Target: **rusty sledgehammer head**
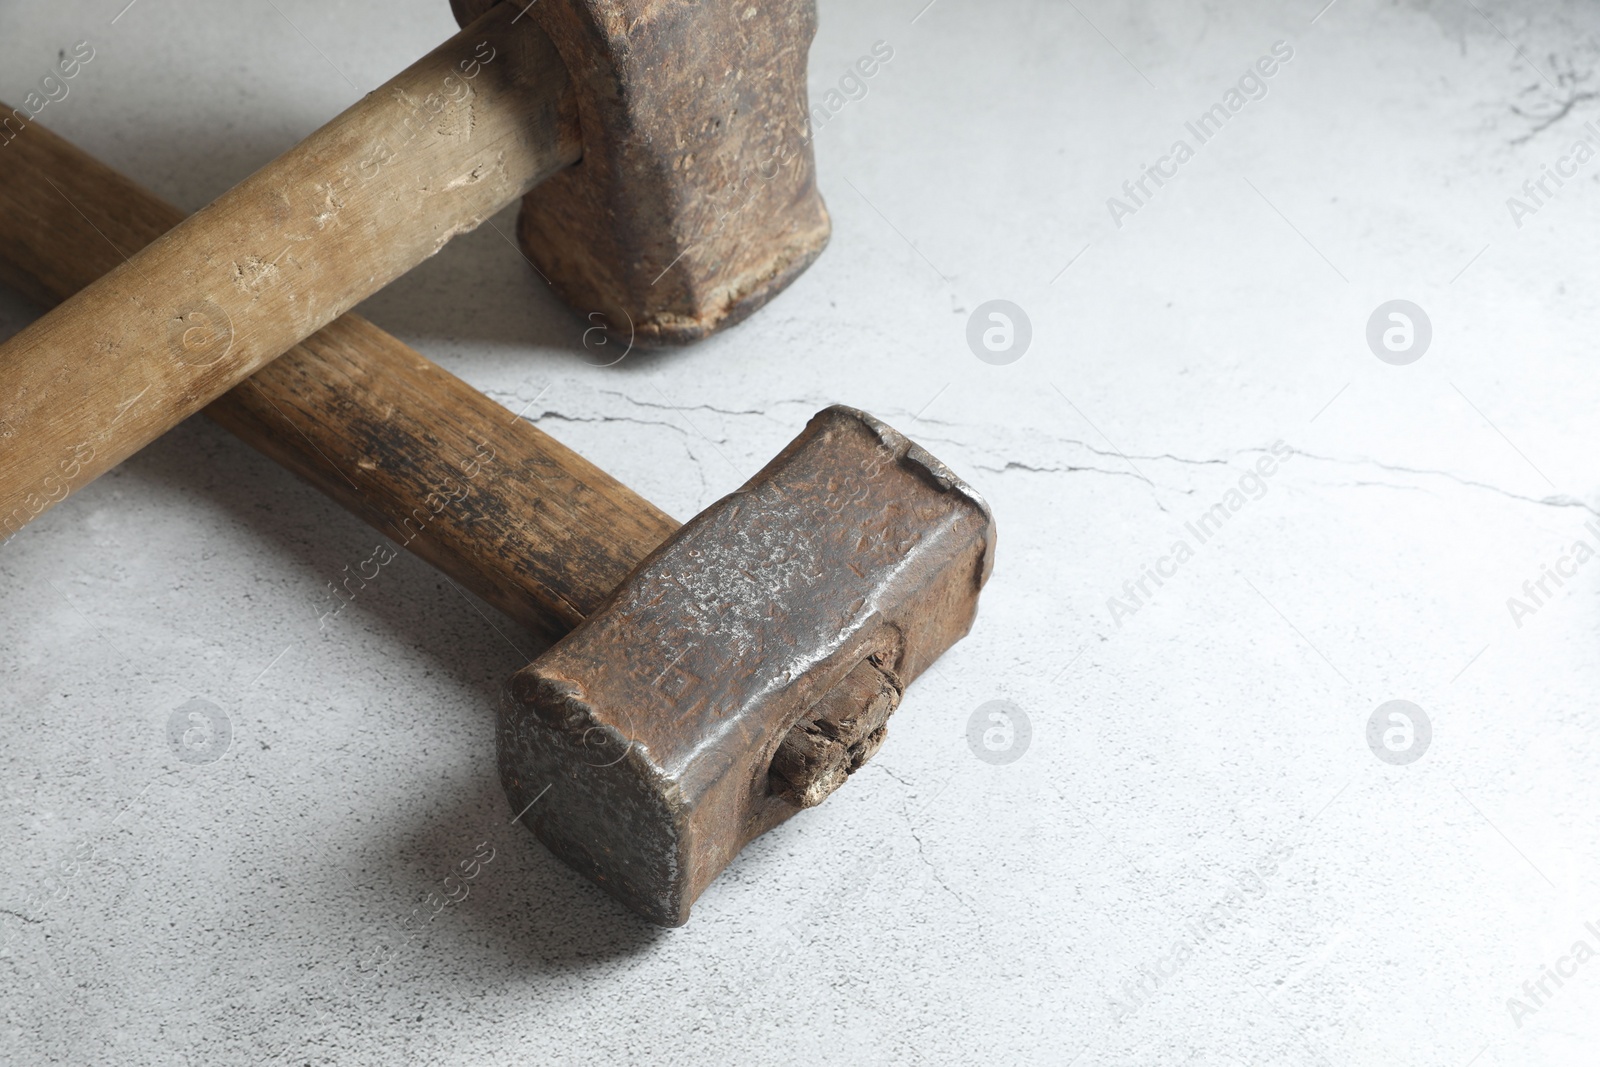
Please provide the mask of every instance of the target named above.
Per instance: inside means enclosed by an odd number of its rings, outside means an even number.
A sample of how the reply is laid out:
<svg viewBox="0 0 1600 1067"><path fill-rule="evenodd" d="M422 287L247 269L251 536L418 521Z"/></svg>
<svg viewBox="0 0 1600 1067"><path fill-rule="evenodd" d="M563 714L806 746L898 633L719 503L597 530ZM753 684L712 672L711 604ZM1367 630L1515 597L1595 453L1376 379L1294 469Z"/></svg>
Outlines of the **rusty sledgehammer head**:
<svg viewBox="0 0 1600 1067"><path fill-rule="evenodd" d="M835 406L815 416L802 434L744 486L691 520L641 563L597 612L511 680L497 732L500 770L512 806L549 849L631 908L663 926L684 924L695 899L749 841L820 798L877 749L900 690L969 629L993 559L994 523L983 500L927 452L866 413Z"/></svg>
<svg viewBox="0 0 1600 1067"><path fill-rule="evenodd" d="M571 77L581 127L582 159L526 194L519 222L521 247L566 303L620 340L648 346L695 341L744 318L781 291L814 261L828 240L831 225L816 185L807 114L806 59L817 22L813 0L670 0L515 0L553 41ZM451 0L463 26L491 8L497 0Z"/></svg>

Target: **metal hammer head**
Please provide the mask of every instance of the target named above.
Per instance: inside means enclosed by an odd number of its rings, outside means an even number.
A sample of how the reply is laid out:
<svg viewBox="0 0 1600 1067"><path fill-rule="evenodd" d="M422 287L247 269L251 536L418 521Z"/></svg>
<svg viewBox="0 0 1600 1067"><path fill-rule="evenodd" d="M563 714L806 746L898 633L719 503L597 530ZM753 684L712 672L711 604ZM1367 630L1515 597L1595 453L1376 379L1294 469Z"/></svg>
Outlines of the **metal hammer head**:
<svg viewBox="0 0 1600 1067"><path fill-rule="evenodd" d="M814 0L704 0L695 4L657 0L539 0L525 12L552 38L572 77L582 129L583 159L526 195L518 228L523 249L566 303L614 336L647 346L691 342L741 320L782 290L814 260L827 242L831 224L816 186L806 107L806 58L816 26ZM463 26L489 9L497 0L451 0Z"/></svg>
<svg viewBox="0 0 1600 1067"><path fill-rule="evenodd" d="M631 908L664 926L684 924L695 899L746 843L817 799L875 750L899 690L968 630L992 563L995 526L982 499L921 448L864 412L833 406L814 417L804 432L748 483L694 518L644 561L595 614L511 680L499 722L498 747L502 779L513 808L551 850Z"/></svg>

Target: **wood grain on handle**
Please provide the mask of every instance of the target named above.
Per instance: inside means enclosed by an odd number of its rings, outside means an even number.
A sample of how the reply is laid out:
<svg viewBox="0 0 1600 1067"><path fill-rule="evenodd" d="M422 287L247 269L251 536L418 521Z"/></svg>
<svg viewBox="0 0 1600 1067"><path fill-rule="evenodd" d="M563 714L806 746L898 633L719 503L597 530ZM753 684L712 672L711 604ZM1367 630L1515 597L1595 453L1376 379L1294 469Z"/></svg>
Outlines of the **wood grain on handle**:
<svg viewBox="0 0 1600 1067"><path fill-rule="evenodd" d="M10 435L0 440L0 521L27 520L142 447L437 250L579 156L577 121L566 70L548 39L529 19L513 24L515 5L501 5L201 211L111 270L0 347L0 414ZM41 170L35 177L46 193L69 178L62 170ZM24 130L0 155L15 152L30 130Z"/></svg>
<svg viewBox="0 0 1600 1067"><path fill-rule="evenodd" d="M679 525L601 470L365 320L346 314L205 408L208 415L512 617L548 637L558 637L594 612L638 563ZM48 306L120 263L121 252L143 247L182 219L178 210L36 125L0 152L0 277ZM774 756L772 787L798 807L815 806L840 786L880 747L903 686L875 662L864 662L790 729Z"/></svg>
<svg viewBox="0 0 1600 1067"><path fill-rule="evenodd" d="M205 408L208 415L514 618L548 636L557 636L591 613L640 560L678 526L676 522L597 467L368 322L347 313ZM0 150L0 278L47 306L70 296L182 221L182 212L35 124ZM0 451L29 447L15 436L0 439ZM16 529L0 515L0 537ZM74 489L83 479L56 474Z"/></svg>

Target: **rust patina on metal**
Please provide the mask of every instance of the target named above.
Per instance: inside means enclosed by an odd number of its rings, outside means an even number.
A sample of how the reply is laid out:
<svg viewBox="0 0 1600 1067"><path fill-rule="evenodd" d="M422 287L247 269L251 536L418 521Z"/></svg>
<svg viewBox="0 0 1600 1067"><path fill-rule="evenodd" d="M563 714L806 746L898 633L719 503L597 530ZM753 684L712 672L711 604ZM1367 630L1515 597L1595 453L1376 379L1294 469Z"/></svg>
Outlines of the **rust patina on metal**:
<svg viewBox="0 0 1600 1067"><path fill-rule="evenodd" d="M552 851L635 911L663 925L682 925L697 897L747 842L819 799L876 750L899 692L969 629L993 561L994 523L984 500L923 449L864 412L835 406L815 415L803 433L748 483L694 518L645 560L594 615L511 680L497 734L501 775L514 809ZM844 753L805 764L810 742L791 733L817 737Z"/></svg>
<svg viewBox="0 0 1600 1067"><path fill-rule="evenodd" d="M814 0L700 0L540 0L515 2L550 36L569 71L579 113L583 155L578 164L546 181L525 197L518 227L522 248L565 302L616 338L649 346L692 342L743 319L780 292L812 263L827 244L832 226L816 184L806 102L807 54L817 26ZM464 26L492 7L497 0L451 0L459 22Z"/></svg>

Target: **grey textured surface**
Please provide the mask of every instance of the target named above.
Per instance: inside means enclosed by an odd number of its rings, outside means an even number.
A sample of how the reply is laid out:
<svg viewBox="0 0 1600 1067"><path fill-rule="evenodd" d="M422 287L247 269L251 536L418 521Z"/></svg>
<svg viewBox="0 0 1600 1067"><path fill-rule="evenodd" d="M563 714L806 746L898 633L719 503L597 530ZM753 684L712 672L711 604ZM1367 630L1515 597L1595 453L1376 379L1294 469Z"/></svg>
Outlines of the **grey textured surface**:
<svg viewBox="0 0 1600 1067"><path fill-rule="evenodd" d="M1160 4L829 1L811 63L817 101L881 40L894 56L817 130L818 170L838 229L820 263L755 320L690 352L629 358L608 369L494 228L464 237L364 307L371 317L685 518L742 481L830 401L866 408L915 438L986 494L1000 523L999 557L974 632L909 691L880 756L838 795L751 846L701 901L689 927L663 933L627 915L514 828L494 775L492 699L532 647L420 564L402 556L320 632L323 585L372 554L375 535L205 421L186 424L1 548L0 1059L8 1063L926 1063L1535 1065L1593 1062L1600 967L1573 946L1600 947L1600 790L1595 753L1600 567L1585 562L1520 619L1507 606L1577 539L1599 545L1595 290L1599 160L1587 160L1517 225L1506 200L1563 159L1598 107L1594 8L1497 2ZM185 207L199 207L451 31L444 2L65 0L0 6L0 97L15 103L67 47L87 37L98 54L40 119ZM1294 56L1119 227L1106 205L1280 39ZM968 350L968 316L988 299L1013 300L1032 320L1026 356L997 367ZM1422 359L1395 367L1367 349L1368 316L1395 298L1425 309L1433 337ZM1404 766L1374 758L1367 720L1396 698L1426 711L1432 745ZM1027 751L1001 762L968 719L1001 699L1029 717ZM1107 606L1182 539L1192 549L1132 615ZM464 901L407 921L463 860L478 872ZM231 733L221 758L201 763L210 704ZM1220 501L1229 517L1204 543L1185 527ZM14 331L34 312L0 293L0 325ZM1270 477L1248 474L1281 441Z"/></svg>

